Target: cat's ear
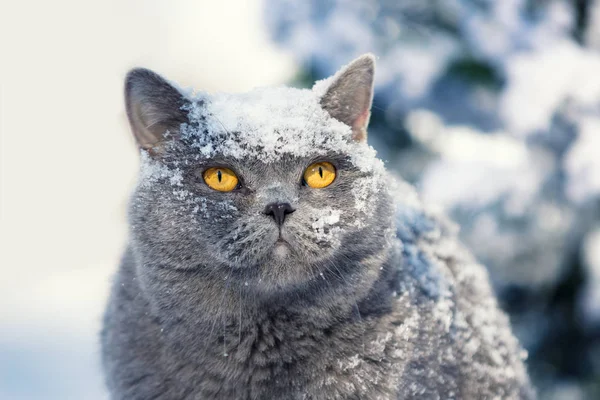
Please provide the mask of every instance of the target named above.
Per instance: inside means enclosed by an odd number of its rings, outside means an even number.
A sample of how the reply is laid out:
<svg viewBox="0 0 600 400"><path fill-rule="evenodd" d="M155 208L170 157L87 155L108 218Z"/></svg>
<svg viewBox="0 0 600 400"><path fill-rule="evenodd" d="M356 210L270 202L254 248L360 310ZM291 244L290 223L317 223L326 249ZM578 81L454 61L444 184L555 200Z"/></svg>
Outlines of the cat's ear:
<svg viewBox="0 0 600 400"><path fill-rule="evenodd" d="M367 137L367 126L369 122L373 93L375 62L375 57L371 54L365 54L355 60L334 76L332 81L321 99L321 106L334 118L346 124L352 128L353 135L353 139L357 141L365 141Z"/></svg>
<svg viewBox="0 0 600 400"><path fill-rule="evenodd" d="M158 146L167 138L165 134L168 130L171 138L177 134L181 124L188 121L188 112L184 108L189 102L178 90L157 74L149 70L140 68L131 70L126 77L125 86L125 98L127 113L131 128L139 147L156 151Z"/></svg>

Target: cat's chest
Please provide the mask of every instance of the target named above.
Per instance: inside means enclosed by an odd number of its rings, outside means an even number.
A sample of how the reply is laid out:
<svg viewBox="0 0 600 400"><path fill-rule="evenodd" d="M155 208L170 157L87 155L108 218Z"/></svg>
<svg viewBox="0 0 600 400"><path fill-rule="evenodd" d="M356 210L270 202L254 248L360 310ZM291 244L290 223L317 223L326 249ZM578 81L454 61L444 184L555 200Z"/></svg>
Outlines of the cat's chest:
<svg viewBox="0 0 600 400"><path fill-rule="evenodd" d="M377 320L337 326L333 329L320 330L305 324L289 323L280 325L274 320L265 326L259 325L248 331L234 334L233 329L219 339L219 350L207 355L208 359L201 364L196 388L198 392L197 398L208 398L265 399L269 398L304 399L394 399L403 364L402 357L408 353L407 344L400 340L391 321Z"/></svg>

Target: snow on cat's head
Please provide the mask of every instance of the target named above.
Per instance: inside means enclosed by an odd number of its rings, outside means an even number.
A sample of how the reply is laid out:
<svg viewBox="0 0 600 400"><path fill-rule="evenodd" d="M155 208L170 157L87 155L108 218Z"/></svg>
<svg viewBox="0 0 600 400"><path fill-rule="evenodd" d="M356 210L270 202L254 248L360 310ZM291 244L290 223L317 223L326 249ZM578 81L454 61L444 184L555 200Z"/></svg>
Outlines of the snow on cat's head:
<svg viewBox="0 0 600 400"><path fill-rule="evenodd" d="M333 267L342 268L343 260L372 256L385 247L392 219L383 165L365 139L373 91L374 59L368 55L359 58L329 79L317 83L312 90L288 88L263 88L240 94L206 94L185 95L157 75L147 70L133 70L128 77L126 91L128 114L134 135L142 151L142 166L138 185L130 210L133 244L139 247L142 257L165 258L164 263L180 268L197 268L199 264L218 268L247 282L260 282L263 287L280 287L309 280Z"/></svg>

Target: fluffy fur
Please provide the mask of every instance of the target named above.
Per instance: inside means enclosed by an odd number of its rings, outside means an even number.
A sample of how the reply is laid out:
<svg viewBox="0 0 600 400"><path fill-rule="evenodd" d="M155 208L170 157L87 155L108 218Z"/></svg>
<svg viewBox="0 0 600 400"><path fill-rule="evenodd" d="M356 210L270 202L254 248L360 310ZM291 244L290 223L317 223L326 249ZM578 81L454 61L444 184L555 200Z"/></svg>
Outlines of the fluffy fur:
<svg viewBox="0 0 600 400"><path fill-rule="evenodd" d="M484 269L457 243L452 225L423 209L411 187L390 177L365 141L372 90L374 59L365 55L313 90L263 89L240 95L185 95L149 70L132 70L126 81L126 101L132 130L143 152L140 177L129 208L130 240L112 289L102 334L103 360L109 389L113 399L325 399L490 398L522 399L534 397L522 361L522 353L491 293ZM202 180L203 169L222 165L236 171L241 185L228 194L210 189ZM302 184L303 171L316 160L334 163L338 173L333 185L317 190ZM295 208L281 228L263 210L272 202L288 202Z"/></svg>

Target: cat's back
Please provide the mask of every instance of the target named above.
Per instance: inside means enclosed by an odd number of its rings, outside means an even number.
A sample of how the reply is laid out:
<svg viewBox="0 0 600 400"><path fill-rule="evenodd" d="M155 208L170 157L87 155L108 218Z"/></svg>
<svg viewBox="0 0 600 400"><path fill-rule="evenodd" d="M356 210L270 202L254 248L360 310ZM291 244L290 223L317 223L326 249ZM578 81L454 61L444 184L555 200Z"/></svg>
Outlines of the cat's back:
<svg viewBox="0 0 600 400"><path fill-rule="evenodd" d="M397 340L409 342L411 348L400 381L399 398L482 398L527 399L536 397L530 385L523 361L525 354L512 334L507 316L499 309L488 280L487 272L460 243L457 237L457 228L443 217L419 207L400 203L396 217L396 237L398 241L399 289L397 294L396 312L402 314L402 323L394 330Z"/></svg>

